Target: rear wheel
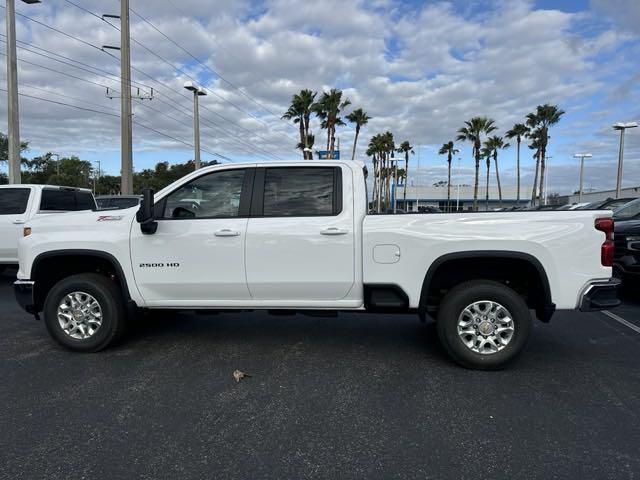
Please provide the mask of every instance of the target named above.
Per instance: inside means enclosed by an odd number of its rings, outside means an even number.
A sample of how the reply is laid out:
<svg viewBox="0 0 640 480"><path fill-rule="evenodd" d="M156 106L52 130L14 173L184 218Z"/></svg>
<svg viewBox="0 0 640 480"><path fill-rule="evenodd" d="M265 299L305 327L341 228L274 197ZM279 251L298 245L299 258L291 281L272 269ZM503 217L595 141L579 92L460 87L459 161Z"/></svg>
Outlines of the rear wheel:
<svg viewBox="0 0 640 480"><path fill-rule="evenodd" d="M121 290L109 279L101 275L90 273L71 276L60 281L53 287L47 296L44 307L44 316L45 324L51 336L59 343L65 347L77 351L94 352L104 349L120 337L124 330L126 315Z"/></svg>
<svg viewBox="0 0 640 480"><path fill-rule="evenodd" d="M530 335L532 324L532 317L528 307L520 295L511 289L497 282L485 280L478 280L464 283L453 288L445 297L440 306L437 321L437 327L439 338L445 349L454 360L467 368L482 369L499 369L515 359L523 350Z"/></svg>

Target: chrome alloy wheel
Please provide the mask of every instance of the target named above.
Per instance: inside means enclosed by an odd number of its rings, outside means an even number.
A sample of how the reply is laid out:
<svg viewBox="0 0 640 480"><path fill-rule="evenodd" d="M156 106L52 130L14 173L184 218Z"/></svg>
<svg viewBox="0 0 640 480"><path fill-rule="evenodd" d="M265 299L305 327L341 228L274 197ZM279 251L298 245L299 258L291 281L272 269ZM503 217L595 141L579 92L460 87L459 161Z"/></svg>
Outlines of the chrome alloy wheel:
<svg viewBox="0 0 640 480"><path fill-rule="evenodd" d="M97 300L90 294L83 292L71 292L62 299L57 311L57 318L61 328L66 334L74 339L83 340L93 336L102 324L103 316L101 307Z"/></svg>
<svg viewBox="0 0 640 480"><path fill-rule="evenodd" d="M507 346L513 337L514 331L514 323L510 312L503 306L497 302L486 300L481 300L468 305L461 313L458 318L457 331L462 342L472 351L482 354L492 354L498 352Z"/></svg>

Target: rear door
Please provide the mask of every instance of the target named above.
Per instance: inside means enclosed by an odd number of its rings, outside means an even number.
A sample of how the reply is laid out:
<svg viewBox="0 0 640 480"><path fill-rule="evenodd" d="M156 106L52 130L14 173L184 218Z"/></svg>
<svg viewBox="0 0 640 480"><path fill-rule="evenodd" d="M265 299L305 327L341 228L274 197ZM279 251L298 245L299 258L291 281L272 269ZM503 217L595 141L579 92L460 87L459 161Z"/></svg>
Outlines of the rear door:
<svg viewBox="0 0 640 480"><path fill-rule="evenodd" d="M246 243L247 281L253 300L280 300L284 302L313 303L338 301L347 296L354 283L354 227L352 181L343 182L343 172L351 172L344 167L336 166L282 167L257 168Z"/></svg>
<svg viewBox="0 0 640 480"><path fill-rule="evenodd" d="M28 220L29 201L32 196L32 189L28 187L22 188L4 188L0 189L0 263L17 263L17 246L19 237L22 235L23 224Z"/></svg>

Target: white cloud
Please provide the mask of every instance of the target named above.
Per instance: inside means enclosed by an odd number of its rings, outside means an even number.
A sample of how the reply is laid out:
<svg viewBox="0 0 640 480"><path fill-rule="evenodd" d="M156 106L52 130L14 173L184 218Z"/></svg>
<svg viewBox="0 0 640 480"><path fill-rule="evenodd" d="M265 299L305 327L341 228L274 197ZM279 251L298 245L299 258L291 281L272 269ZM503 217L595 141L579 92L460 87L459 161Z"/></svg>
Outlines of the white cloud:
<svg viewBox="0 0 640 480"><path fill-rule="evenodd" d="M528 1L493 1L481 12L444 2L409 7L394 1L365 2L273 0L258 4L236 1L160 0L153 2L132 1L131 7L242 91L217 77L132 13L131 36L180 69L179 73L144 49L132 44L133 79L155 89L156 98L142 106L134 103L135 119L188 143L192 142L191 101L182 84L189 76L200 80L210 91L201 101L203 146L234 158L279 156L291 158L298 131L277 118L285 109L292 94L305 87L317 90L337 86L374 118L362 132L359 151L361 155L371 134L390 129L401 140L408 139L415 145L428 145L431 153L421 162L433 181L442 179L440 161L432 148L452 138L465 119L475 115L487 115L495 119L502 133L539 103L558 103L569 112L552 134L557 156L567 156L573 148L588 147L614 157L616 139L608 129L614 115L638 115L629 100L637 98L637 58L629 59L620 45L638 40L632 19L638 14L638 2L626 2L627 14L621 17L608 1L592 0L594 12L568 13L557 10L540 10ZM112 153L112 160L106 167L115 173L118 169L119 130L117 118L21 99L22 136L31 141L33 149ZM98 46L119 44L119 33L109 25L60 0L51 5L19 6L19 11ZM82 105L78 102L55 96L54 92L85 99L106 111L118 108L118 100L107 100L103 88L33 66L20 63L21 92ZM117 74L120 64L99 51L20 18L18 25L18 38ZM185 160L191 156L189 148L135 127L136 151L179 152ZM60 64L19 49L20 58L119 89L117 78L107 78ZM76 1L97 14L118 12L119 3L94 0ZM512 181L514 148L503 154L504 182ZM345 127L339 133L344 151L350 151L353 130ZM630 165L640 158L635 136L628 141ZM317 146L324 144L323 133L315 126ZM558 188L572 188L569 176L565 176ZM605 89L612 100L605 102L598 98ZM595 14L612 20L605 28ZM48 89L51 94L29 89L26 85ZM5 102L1 102L0 114L6 115ZM589 34L581 34L585 23Z"/></svg>

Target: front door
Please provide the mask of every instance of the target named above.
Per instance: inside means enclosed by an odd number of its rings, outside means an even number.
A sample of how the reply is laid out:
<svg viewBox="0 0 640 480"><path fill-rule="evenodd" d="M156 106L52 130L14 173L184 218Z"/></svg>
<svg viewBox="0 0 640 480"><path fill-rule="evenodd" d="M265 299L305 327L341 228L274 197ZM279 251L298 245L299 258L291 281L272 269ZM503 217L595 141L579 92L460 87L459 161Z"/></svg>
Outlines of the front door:
<svg viewBox="0 0 640 480"><path fill-rule="evenodd" d="M249 193L254 169L237 169L230 168L205 174L181 186L158 201L156 211L158 225L157 232L152 235L143 235L134 222L131 240L131 248L133 268L140 293L148 306L200 306L215 305L217 301L242 301L250 298L245 275L245 240L250 199L245 198Z"/></svg>

